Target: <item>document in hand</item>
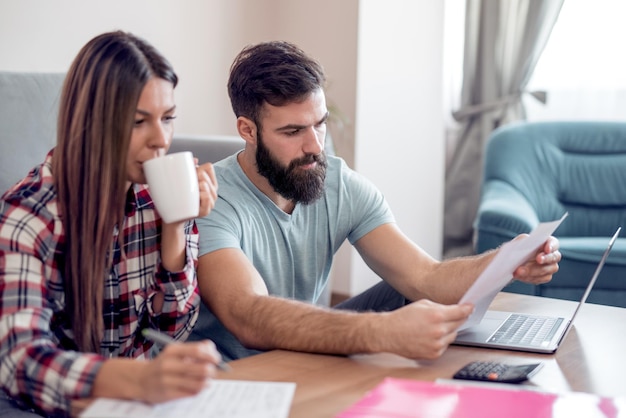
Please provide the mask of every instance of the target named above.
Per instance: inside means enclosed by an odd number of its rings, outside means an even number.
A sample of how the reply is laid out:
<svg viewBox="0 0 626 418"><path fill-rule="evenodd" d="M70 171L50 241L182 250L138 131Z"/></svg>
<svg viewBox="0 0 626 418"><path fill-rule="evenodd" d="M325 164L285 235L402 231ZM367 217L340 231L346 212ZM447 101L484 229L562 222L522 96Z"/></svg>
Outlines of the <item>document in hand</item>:
<svg viewBox="0 0 626 418"><path fill-rule="evenodd" d="M502 384L462 384L440 383L393 378L385 378L379 385L350 407L338 414L336 418L396 417L429 418L433 417L442 418L521 418L534 417L557 418L581 417L616 418L624 415L626 404L626 398L608 398L586 393L574 392L558 394L518 388L512 389L502 387Z"/></svg>
<svg viewBox="0 0 626 418"><path fill-rule="evenodd" d="M525 238L510 241L502 245L493 259L461 299L460 303L471 303L475 304L475 310L465 323L458 330L462 330L479 323L495 297L510 281L516 268L529 260L546 241L567 216L566 212L559 220L541 223Z"/></svg>

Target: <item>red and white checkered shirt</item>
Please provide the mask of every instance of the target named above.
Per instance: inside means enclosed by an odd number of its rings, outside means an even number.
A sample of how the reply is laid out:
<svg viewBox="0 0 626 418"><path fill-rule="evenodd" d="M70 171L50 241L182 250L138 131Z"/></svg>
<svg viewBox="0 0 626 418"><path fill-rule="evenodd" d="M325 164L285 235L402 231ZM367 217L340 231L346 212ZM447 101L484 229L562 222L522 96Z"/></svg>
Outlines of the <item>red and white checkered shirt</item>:
<svg viewBox="0 0 626 418"><path fill-rule="evenodd" d="M12 397L45 414L68 413L70 399L88 397L97 372L107 357L149 358L153 343L143 338L140 331L144 328L154 328L181 340L186 339L196 321L200 301L195 270L197 264L198 236L195 222L186 224L187 254L186 266L182 272L168 272L162 267L160 255L161 220L155 210L147 187L134 184L128 192L123 227L124 256L119 247L118 230L113 231L114 239L113 261L105 281L103 310L104 332L99 354L77 352L65 307L64 284L62 267L65 248L65 236L57 204L57 197L51 173L52 150L42 165L35 167L26 178L5 193L0 201L0 387ZM160 314L154 314L152 300L157 291L165 293L164 303Z"/></svg>

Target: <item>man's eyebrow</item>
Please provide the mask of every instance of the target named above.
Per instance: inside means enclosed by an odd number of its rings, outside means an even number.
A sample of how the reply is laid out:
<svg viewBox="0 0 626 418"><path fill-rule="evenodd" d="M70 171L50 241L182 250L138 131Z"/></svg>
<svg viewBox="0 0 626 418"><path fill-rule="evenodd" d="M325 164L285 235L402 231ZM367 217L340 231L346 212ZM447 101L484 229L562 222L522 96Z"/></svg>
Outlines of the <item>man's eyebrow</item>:
<svg viewBox="0 0 626 418"><path fill-rule="evenodd" d="M280 131L295 130L302 129L306 127L306 125L290 124L283 126L276 129L276 131Z"/></svg>
<svg viewBox="0 0 626 418"><path fill-rule="evenodd" d="M151 114L150 112L137 108L135 112L146 116ZM164 113L169 113L173 112L176 108L176 105L173 106L165 111Z"/></svg>
<svg viewBox="0 0 626 418"><path fill-rule="evenodd" d="M305 129L308 125L290 124L289 124L284 126L283 126L276 129L277 132L291 130ZM329 116L329 112L325 112L327 113L318 121L313 125L315 126L319 125L323 123L327 120Z"/></svg>

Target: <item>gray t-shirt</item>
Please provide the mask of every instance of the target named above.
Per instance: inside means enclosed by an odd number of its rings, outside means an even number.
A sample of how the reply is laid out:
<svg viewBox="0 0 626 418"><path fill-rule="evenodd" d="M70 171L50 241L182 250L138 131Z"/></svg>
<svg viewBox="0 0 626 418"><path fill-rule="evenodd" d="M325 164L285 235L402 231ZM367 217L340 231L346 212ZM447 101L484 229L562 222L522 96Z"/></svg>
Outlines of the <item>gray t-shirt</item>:
<svg viewBox="0 0 626 418"><path fill-rule="evenodd" d="M327 283L333 257L346 238L353 244L366 234L382 224L394 222L393 216L382 194L366 179L348 167L342 159L329 155L324 195L311 205L297 204L292 214L287 214L280 209L249 180L233 155L214 165L219 186L219 197L215 207L208 216L197 220L200 236L199 256L224 248L239 248L244 252L263 278L270 294L312 303L316 303ZM213 340L222 354L228 360L244 357L258 352L243 347L204 306L190 340L209 338Z"/></svg>

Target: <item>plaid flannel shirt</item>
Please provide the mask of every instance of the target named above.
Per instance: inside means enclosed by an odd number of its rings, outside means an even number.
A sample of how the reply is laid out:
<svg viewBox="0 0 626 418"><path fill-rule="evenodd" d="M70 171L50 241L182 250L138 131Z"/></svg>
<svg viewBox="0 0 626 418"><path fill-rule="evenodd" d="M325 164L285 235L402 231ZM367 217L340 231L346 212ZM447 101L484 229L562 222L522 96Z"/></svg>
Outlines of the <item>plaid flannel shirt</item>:
<svg viewBox="0 0 626 418"><path fill-rule="evenodd" d="M196 321L200 301L195 270L198 251L198 236L195 223L189 221L184 230L187 238L186 267L180 272L168 272L161 266L160 251L161 223L146 187L135 183L128 192L122 230L124 253L119 249L118 230L114 231L113 261L104 284L104 333L99 353L78 353L65 308L63 273L62 269L65 238L51 172L51 150L42 165L35 167L26 178L5 193L0 201L0 387L12 397L41 413L64 414L69 410L69 400L90 396L92 385L102 362L111 357L149 358L153 343L143 338L140 332L143 328L155 328L178 339L186 339ZM164 293L164 303L160 314L154 314L151 298L159 291Z"/></svg>

